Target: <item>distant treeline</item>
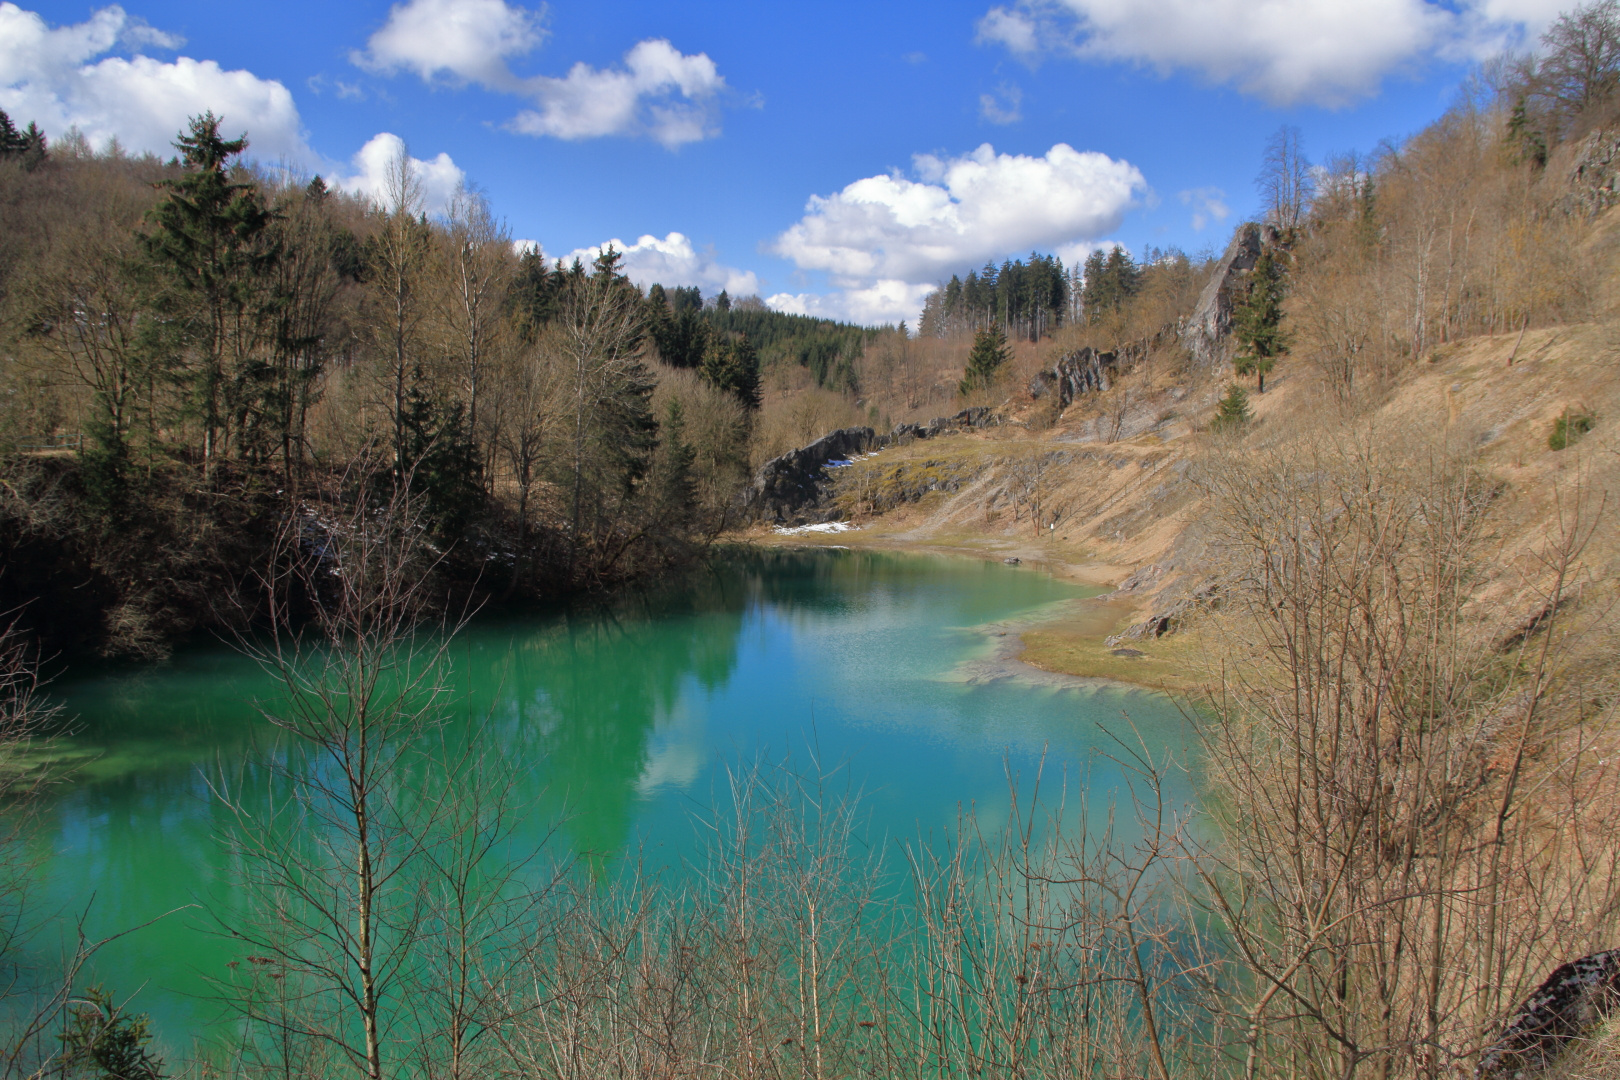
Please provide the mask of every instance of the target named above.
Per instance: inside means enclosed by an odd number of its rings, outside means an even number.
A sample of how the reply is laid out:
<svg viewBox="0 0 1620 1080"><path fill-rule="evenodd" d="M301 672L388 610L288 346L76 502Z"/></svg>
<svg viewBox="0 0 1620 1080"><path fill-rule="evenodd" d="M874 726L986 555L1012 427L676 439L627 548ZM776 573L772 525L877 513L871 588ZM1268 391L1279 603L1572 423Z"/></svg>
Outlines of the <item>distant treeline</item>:
<svg viewBox="0 0 1620 1080"><path fill-rule="evenodd" d="M1140 264L1123 248L1116 246L1091 252L1082 265L1065 268L1059 257L1032 252L1027 260L1007 260L999 268L989 261L979 271L969 271L964 278L956 275L926 298L918 332L928 337L946 337L996 326L1012 337L1035 341L1066 325L1093 324L1115 312L1139 292L1145 268L1167 261L1186 262L1186 256L1175 250L1148 249Z"/></svg>
<svg viewBox="0 0 1620 1080"><path fill-rule="evenodd" d="M676 287L668 290L656 283L648 290L648 299L656 313L651 333L662 358L674 367L697 369L724 384L744 378L743 369L754 371L752 387L757 402L758 371L792 363L809 370L818 386L841 391L858 389L857 360L881 331L815 317L778 312L766 307L757 296L734 301L724 290L706 302L697 286Z"/></svg>

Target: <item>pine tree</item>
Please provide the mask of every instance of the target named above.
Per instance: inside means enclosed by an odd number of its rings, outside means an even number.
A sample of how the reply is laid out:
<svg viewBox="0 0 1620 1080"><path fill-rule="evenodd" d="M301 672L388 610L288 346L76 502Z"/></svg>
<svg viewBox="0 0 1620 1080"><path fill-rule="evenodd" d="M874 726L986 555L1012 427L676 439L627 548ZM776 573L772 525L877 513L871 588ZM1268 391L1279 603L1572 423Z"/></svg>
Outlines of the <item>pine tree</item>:
<svg viewBox="0 0 1620 1080"><path fill-rule="evenodd" d="M1253 269L1244 300L1233 313L1233 334L1240 347L1233 363L1237 374L1257 376L1257 392L1264 393L1264 377L1274 367L1277 358L1286 352L1289 337L1282 327L1284 288L1283 266L1267 248L1259 256Z"/></svg>
<svg viewBox="0 0 1620 1080"><path fill-rule="evenodd" d="M1011 356L1005 333L999 325L993 324L977 332L974 344L969 356L964 376L959 385L959 393L965 395L987 388L992 384L999 369Z"/></svg>

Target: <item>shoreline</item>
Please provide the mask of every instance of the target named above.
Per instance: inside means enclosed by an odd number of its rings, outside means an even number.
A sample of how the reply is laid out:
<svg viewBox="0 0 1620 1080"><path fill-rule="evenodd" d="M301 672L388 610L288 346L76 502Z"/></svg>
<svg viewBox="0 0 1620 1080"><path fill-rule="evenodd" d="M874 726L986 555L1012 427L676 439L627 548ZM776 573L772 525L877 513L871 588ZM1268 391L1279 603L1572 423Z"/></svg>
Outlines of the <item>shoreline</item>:
<svg viewBox="0 0 1620 1080"><path fill-rule="evenodd" d="M1105 592L1067 602L1065 611L989 624L981 628L988 634L1007 637L990 658L968 664L985 666L970 677L975 681L1018 676L1063 684L1109 682L1172 695L1194 695L1206 689L1207 681L1197 675L1194 660L1200 650L1195 633L1111 646L1105 640L1133 620L1139 604ZM726 542L765 547L868 550L973 557L995 561L1018 560L1018 565L1076 584L1110 591L1134 569L1091 559L1071 559L1069 546L972 534L921 537L864 526L837 533L783 534L752 529L731 534Z"/></svg>

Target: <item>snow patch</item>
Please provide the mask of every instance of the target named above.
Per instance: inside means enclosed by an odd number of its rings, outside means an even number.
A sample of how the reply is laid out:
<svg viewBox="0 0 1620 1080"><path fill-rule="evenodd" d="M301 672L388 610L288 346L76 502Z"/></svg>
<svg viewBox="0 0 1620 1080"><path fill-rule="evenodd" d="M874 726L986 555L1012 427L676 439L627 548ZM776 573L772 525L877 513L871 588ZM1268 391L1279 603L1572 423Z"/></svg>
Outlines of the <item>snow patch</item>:
<svg viewBox="0 0 1620 1080"><path fill-rule="evenodd" d="M814 524L794 527L779 526L774 529L775 533L779 535L832 534L854 531L857 527L845 521Z"/></svg>

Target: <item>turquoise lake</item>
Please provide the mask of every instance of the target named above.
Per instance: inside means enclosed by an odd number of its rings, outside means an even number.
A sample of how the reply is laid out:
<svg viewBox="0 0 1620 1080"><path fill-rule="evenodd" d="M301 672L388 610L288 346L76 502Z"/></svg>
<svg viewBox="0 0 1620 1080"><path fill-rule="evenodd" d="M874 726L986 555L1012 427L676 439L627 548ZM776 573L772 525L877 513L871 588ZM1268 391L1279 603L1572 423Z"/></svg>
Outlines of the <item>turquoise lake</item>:
<svg viewBox="0 0 1620 1080"><path fill-rule="evenodd" d="M1183 746L1187 722L1170 699L1129 688L1018 676L987 678L983 661L1007 641L994 624L1052 613L1088 594L1036 570L974 559L831 550L734 550L695 574L603 604L477 620L454 639L452 651L460 715L487 717L489 736L521 771L534 818L520 836L541 837L560 818L553 848L607 862L629 854L675 874L693 842L694 815L714 804L729 765L787 755L841 768L866 794L870 837L879 844L942 833L968 808L993 825L1009 812L1009 770L1026 791L1045 757L1044 791L1101 810L1128 779L1112 758L1110 731L1159 751ZM93 937L196 904L118 940L98 955L92 977L148 1013L171 1046L207 1028L216 1008L202 997L207 978L233 957L231 943L213 933L203 910L230 904L222 834L227 824L208 779L275 750L275 734L259 710L274 707L277 687L252 661L226 646L186 650L163 667L70 673L51 688L78 725L69 745L83 763L45 804L37 840L43 857L37 910L87 914Z"/></svg>

